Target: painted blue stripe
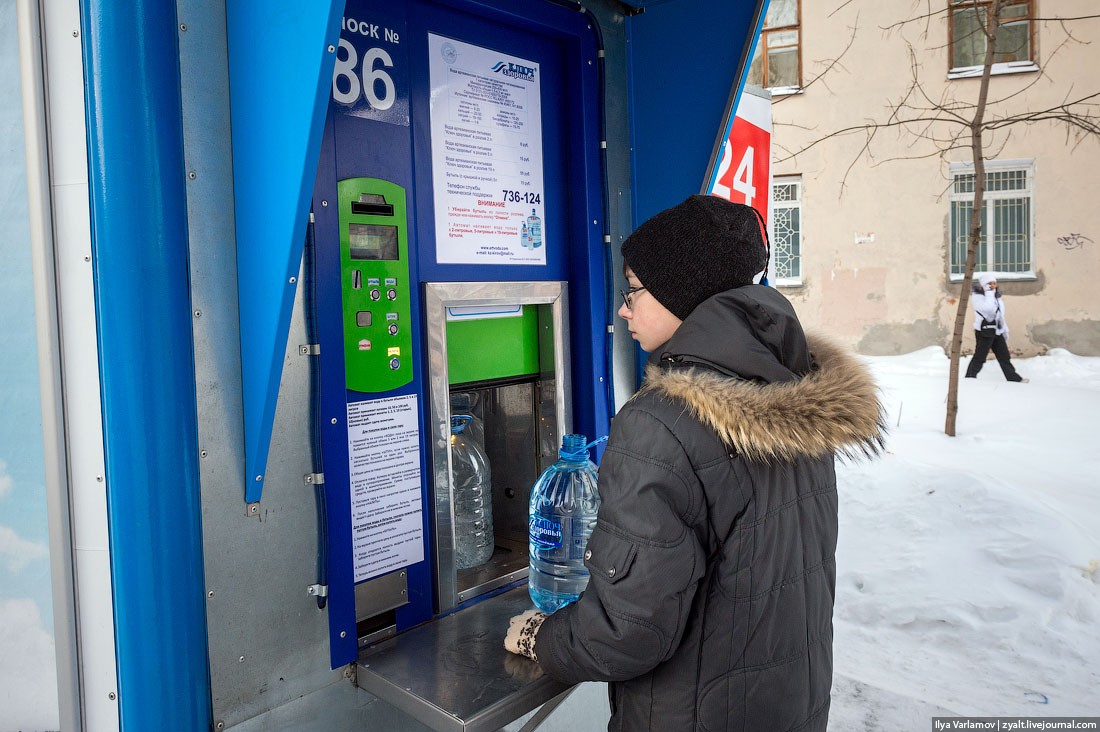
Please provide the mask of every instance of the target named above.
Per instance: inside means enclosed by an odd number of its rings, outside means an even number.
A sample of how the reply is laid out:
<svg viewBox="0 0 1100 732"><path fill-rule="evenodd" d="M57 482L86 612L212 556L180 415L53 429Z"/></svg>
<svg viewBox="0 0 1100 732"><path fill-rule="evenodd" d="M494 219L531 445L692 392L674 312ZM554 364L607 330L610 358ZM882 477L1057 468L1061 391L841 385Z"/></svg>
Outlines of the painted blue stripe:
<svg viewBox="0 0 1100 732"><path fill-rule="evenodd" d="M121 729L194 731L209 729L211 716L203 588L196 410L188 274L188 255L175 4L142 0L92 0L82 3L95 299L97 311Z"/></svg>

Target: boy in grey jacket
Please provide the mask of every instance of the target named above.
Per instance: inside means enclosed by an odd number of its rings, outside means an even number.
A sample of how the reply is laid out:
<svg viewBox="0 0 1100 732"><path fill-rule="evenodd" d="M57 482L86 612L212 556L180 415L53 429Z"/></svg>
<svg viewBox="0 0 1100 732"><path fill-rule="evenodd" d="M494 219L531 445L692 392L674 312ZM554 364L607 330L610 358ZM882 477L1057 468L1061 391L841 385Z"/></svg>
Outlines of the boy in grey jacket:
<svg viewBox="0 0 1100 732"><path fill-rule="evenodd" d="M861 363L825 341L806 337L789 302L773 288L751 284L769 258L762 227L753 209L710 196L694 196L642 224L621 246L629 286L619 313L642 348L649 352L645 384L615 417L598 476L602 503L585 559L591 578L581 599L548 617L532 610L513 619L504 647L537 661L547 674L568 684L592 679L610 682L611 730L684 730L825 731L832 678L832 624L837 526L834 455L876 454L883 443L883 418L874 383Z"/></svg>

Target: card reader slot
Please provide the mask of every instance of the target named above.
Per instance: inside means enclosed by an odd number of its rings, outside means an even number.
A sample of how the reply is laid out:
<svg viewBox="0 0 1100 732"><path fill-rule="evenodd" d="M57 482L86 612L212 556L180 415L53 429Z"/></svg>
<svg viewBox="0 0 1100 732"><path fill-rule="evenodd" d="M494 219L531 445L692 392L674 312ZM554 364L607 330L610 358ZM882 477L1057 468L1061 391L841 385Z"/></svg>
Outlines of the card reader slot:
<svg viewBox="0 0 1100 732"><path fill-rule="evenodd" d="M394 214L394 206L391 204L371 202L351 202L351 210L353 215L365 215L388 216L392 217Z"/></svg>

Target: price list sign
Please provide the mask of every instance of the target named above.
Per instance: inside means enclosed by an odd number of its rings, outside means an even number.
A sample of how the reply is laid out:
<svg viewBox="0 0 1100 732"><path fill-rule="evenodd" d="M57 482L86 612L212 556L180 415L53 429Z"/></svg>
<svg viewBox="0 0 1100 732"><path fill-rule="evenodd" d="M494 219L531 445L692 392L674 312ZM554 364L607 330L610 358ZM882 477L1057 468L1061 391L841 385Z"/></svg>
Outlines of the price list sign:
<svg viewBox="0 0 1100 732"><path fill-rule="evenodd" d="M432 161L436 230L436 258L439 263L545 265L547 233L544 228L542 137L539 67L537 63L429 33Z"/></svg>

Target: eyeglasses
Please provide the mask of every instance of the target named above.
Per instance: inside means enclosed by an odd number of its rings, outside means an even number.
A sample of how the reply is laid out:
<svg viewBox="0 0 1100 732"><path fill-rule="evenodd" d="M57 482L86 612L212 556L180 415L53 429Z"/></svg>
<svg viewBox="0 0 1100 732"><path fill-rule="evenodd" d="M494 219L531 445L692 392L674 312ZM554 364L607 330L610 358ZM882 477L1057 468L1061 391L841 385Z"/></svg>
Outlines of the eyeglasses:
<svg viewBox="0 0 1100 732"><path fill-rule="evenodd" d="M630 287L625 290L620 290L620 294L627 309L632 309L632 296L637 292L646 290L647 288L640 286Z"/></svg>

